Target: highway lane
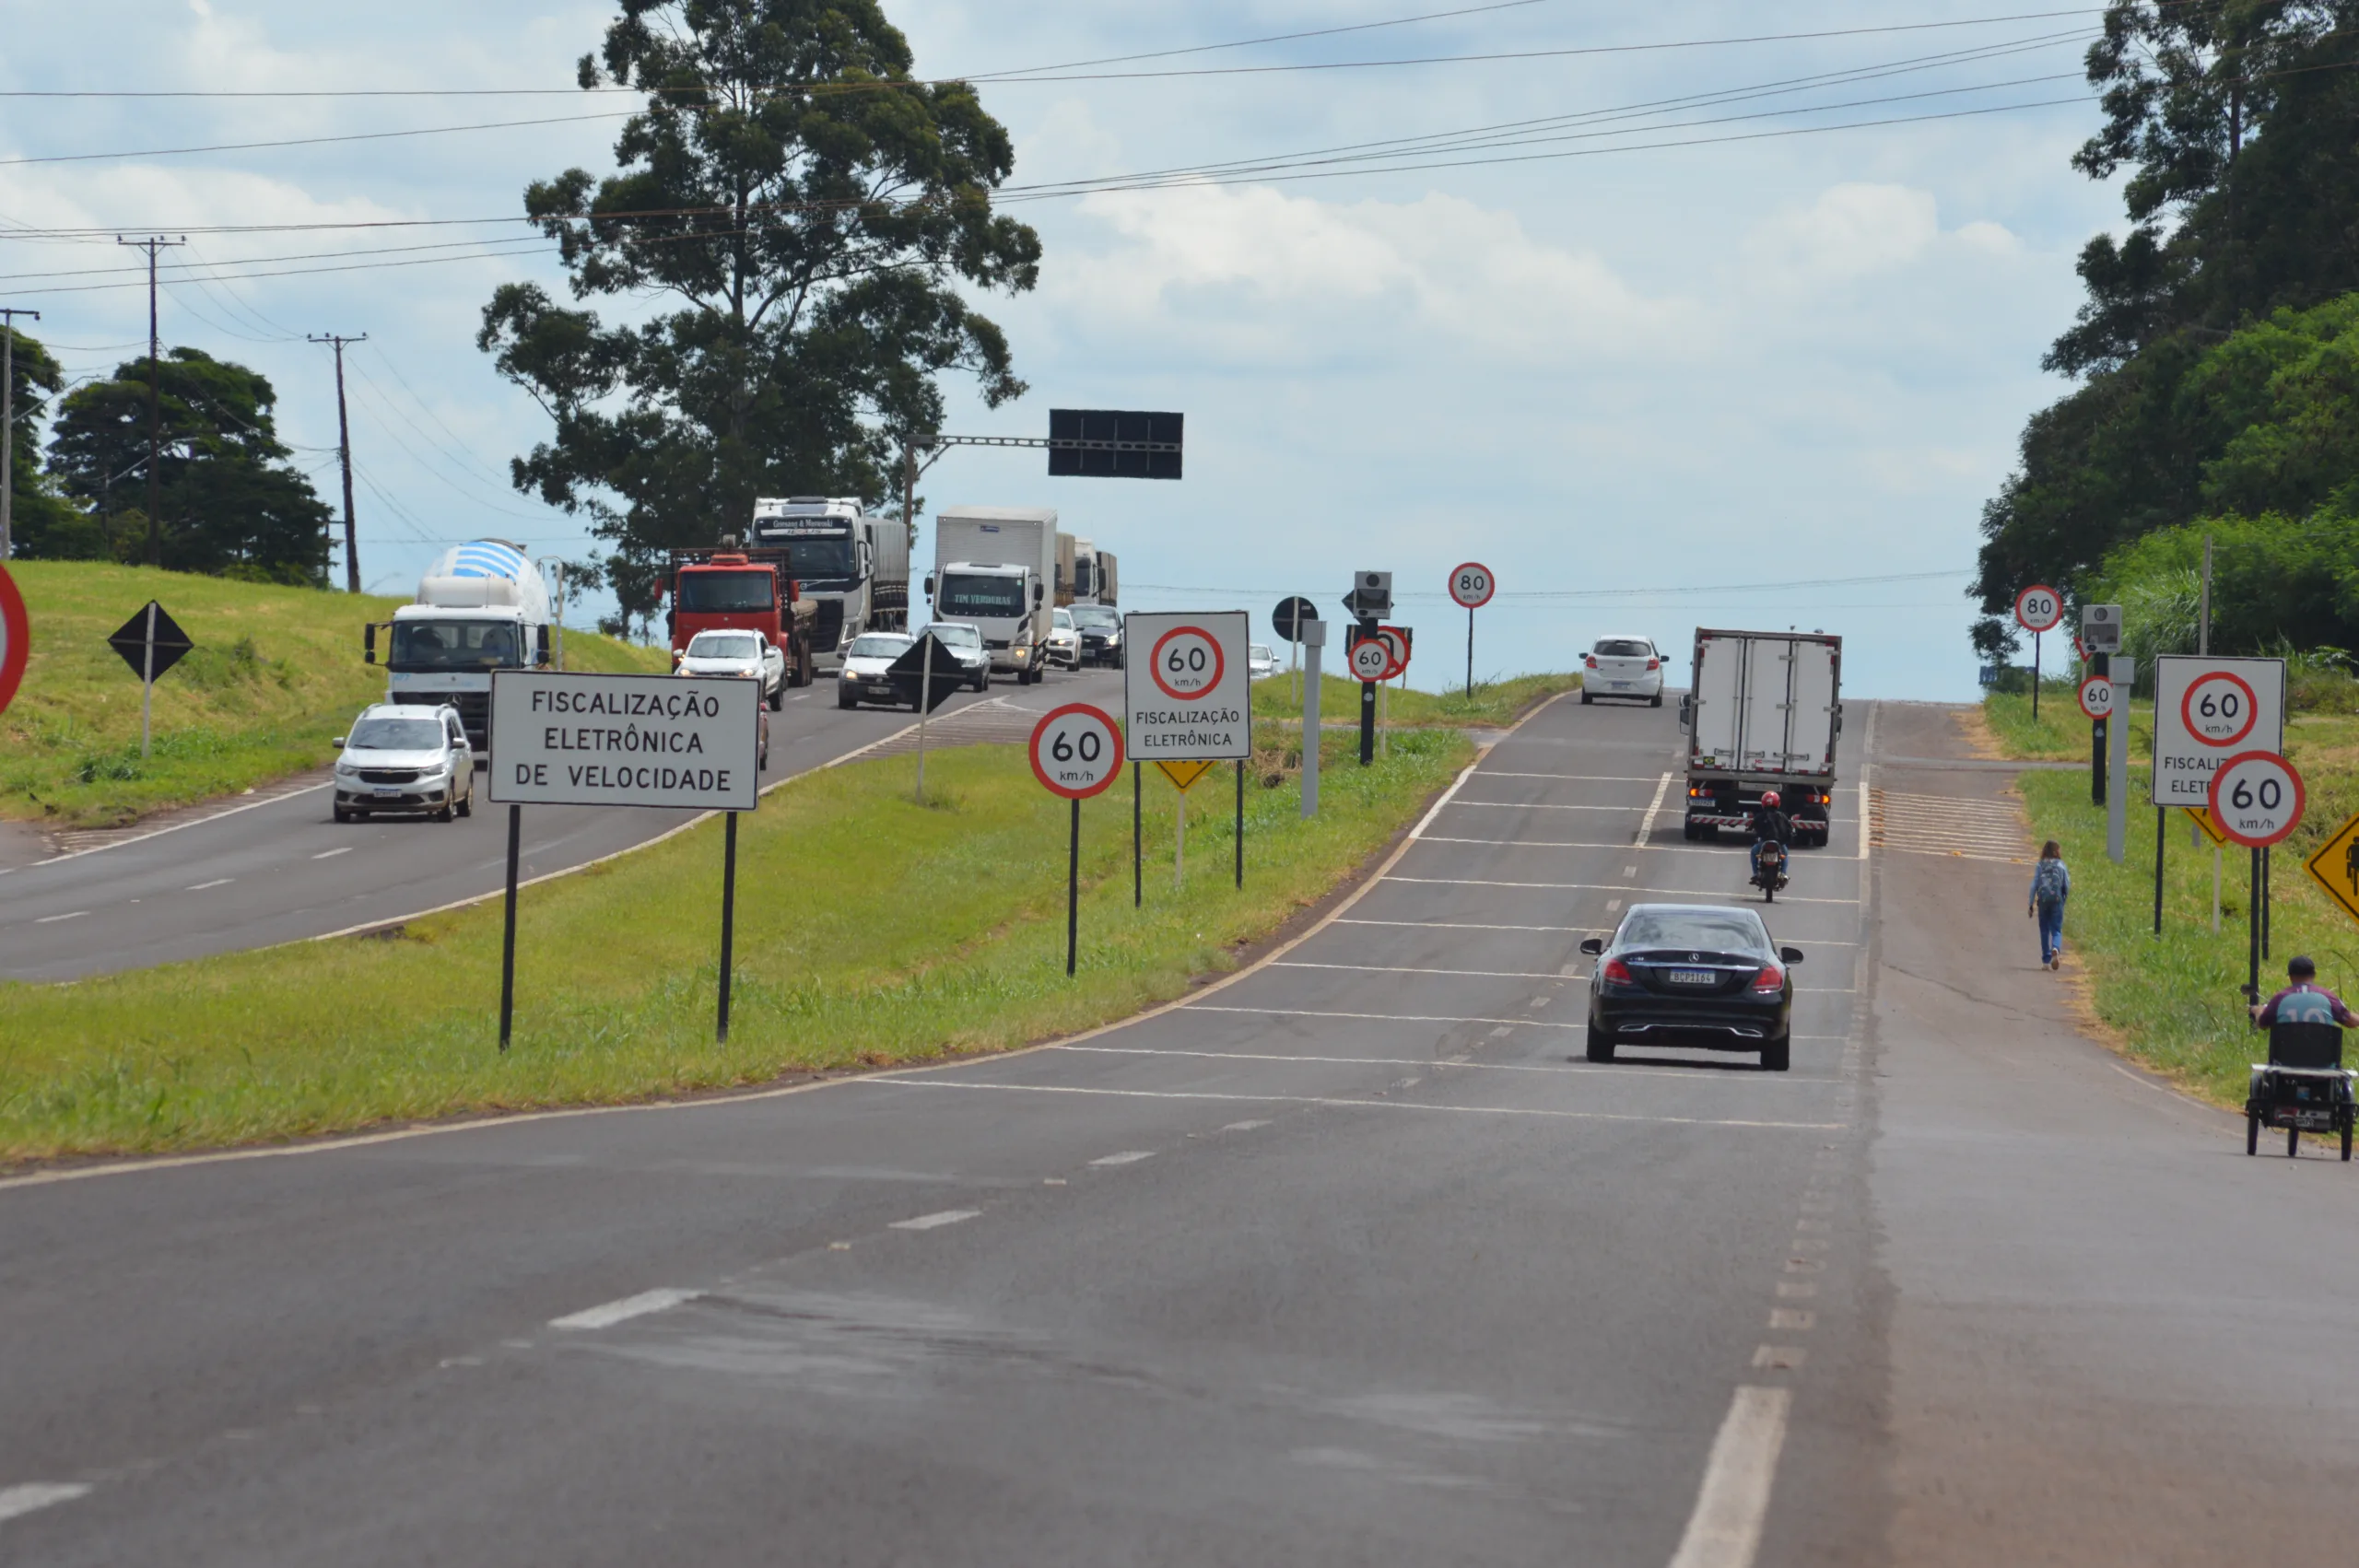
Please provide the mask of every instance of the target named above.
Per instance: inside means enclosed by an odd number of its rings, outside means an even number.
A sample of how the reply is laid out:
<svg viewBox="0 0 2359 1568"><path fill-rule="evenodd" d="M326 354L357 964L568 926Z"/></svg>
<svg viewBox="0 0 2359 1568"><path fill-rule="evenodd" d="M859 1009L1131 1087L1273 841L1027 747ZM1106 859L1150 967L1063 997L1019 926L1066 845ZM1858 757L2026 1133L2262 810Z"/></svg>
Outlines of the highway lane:
<svg viewBox="0 0 2359 1568"><path fill-rule="evenodd" d="M1791 1073L1672 1050L1600 1067L1580 1059L1581 940L1660 888L1733 901L1743 851L1682 844L1665 783L1674 731L1664 713L1557 704L1490 752L1379 882L1278 962L1134 1024L1028 1054L692 1106L519 1120L283 1156L0 1188L0 1305L25 1351L0 1365L0 1491L46 1502L0 1524L0 1547L42 1562L1667 1562L1692 1536L1700 1563L1779 1562L1867 1561L1884 1527L1872 1413L1884 1373L1866 1196L1857 985L1866 880L1856 809L1841 813L1833 848L1803 858L1772 930L1807 951Z"/></svg>
<svg viewBox="0 0 2359 1568"><path fill-rule="evenodd" d="M487 802L487 778L478 773L476 813L452 824L404 817L334 825L325 787L141 838L0 872L0 978L52 981L299 940L395 919L495 892L505 879L505 813ZM521 863L525 877L566 870L640 844L690 819L692 813L625 808L544 807L525 811ZM818 766L892 734L913 720L908 710L839 709L830 683L790 694L781 712L772 715L769 781ZM1036 688L998 682L987 694L960 693L935 711L939 718L995 699L1034 711L1088 694L1120 704L1119 672L1053 675Z"/></svg>

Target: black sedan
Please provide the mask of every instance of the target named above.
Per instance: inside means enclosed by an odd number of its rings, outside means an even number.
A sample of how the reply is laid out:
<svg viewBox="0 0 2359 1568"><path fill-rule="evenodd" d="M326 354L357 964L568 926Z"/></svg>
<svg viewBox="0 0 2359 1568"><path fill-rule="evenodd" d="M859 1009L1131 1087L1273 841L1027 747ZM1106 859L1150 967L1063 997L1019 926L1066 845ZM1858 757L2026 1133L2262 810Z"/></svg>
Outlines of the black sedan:
<svg viewBox="0 0 2359 1568"><path fill-rule="evenodd" d="M1630 907L1612 938L1585 940L1580 950L1598 958L1590 986L1586 1052L1590 1061L1611 1062L1620 1042L1758 1052L1765 1071L1788 1071L1792 987L1790 966L1803 960L1799 949L1776 947L1759 917L1748 908L1648 903Z"/></svg>

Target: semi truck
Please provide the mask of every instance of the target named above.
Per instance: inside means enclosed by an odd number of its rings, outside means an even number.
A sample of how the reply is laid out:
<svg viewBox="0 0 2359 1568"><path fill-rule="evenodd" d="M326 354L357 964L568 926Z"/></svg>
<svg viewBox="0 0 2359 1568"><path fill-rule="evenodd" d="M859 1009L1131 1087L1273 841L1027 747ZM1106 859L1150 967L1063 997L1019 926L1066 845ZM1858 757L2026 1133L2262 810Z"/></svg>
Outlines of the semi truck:
<svg viewBox="0 0 2359 1568"><path fill-rule="evenodd" d="M1688 743L1684 836L1691 840L1717 836L1719 828L1748 829L1763 792L1775 789L1794 825L1797 844L1823 847L1828 842L1842 714L1840 693L1841 638L1835 635L1697 629L1689 692L1680 708Z"/></svg>
<svg viewBox="0 0 2359 1568"><path fill-rule="evenodd" d="M491 678L495 669L536 667L549 663L551 620L549 598L539 568L520 545L495 538L463 543L439 556L422 577L413 603L396 607L391 621L364 626L364 661L376 663L380 630L387 632L388 700L396 704L433 707L448 704L457 708L474 751L487 752Z"/></svg>
<svg viewBox="0 0 2359 1568"><path fill-rule="evenodd" d="M900 520L867 515L856 498L795 497L757 499L752 525L755 544L788 548L801 595L816 607L811 642L816 668L824 673L840 670L846 647L865 631L906 631L909 608L910 530Z"/></svg>
<svg viewBox="0 0 2359 1568"><path fill-rule="evenodd" d="M1116 559L1113 553L1098 549L1090 539L1060 532L1056 535L1057 546L1054 603L1061 607L1081 604L1114 605L1116 602Z"/></svg>
<svg viewBox="0 0 2359 1568"><path fill-rule="evenodd" d="M739 545L729 540L713 549L676 549L671 552L663 591L670 603L666 617L675 665L697 633L717 628L758 631L784 655L786 684L799 688L812 685L815 672L813 639L816 618L816 606L799 591L790 549Z"/></svg>
<svg viewBox="0 0 2359 1568"><path fill-rule="evenodd" d="M936 519L934 568L923 583L936 620L974 624L983 638L993 673L1012 673L1020 685L1035 684L1043 676L1053 607L1050 601L1057 578L1057 513L1053 509L962 507L945 509Z"/></svg>

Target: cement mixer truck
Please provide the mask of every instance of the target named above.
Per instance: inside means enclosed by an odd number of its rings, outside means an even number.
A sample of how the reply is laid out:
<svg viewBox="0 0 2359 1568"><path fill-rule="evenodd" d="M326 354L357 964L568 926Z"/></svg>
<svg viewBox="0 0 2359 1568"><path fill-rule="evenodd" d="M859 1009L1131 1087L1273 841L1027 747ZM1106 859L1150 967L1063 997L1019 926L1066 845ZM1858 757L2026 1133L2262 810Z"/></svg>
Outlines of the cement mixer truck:
<svg viewBox="0 0 2359 1568"><path fill-rule="evenodd" d="M387 633L384 661L389 673L389 700L399 705L456 706L475 751L487 753L491 678L494 669L535 667L548 663L552 618L548 595L538 568L520 545L488 538L457 545L434 560L423 577L413 603L397 607L391 621L365 626L364 658L377 663L380 631Z"/></svg>

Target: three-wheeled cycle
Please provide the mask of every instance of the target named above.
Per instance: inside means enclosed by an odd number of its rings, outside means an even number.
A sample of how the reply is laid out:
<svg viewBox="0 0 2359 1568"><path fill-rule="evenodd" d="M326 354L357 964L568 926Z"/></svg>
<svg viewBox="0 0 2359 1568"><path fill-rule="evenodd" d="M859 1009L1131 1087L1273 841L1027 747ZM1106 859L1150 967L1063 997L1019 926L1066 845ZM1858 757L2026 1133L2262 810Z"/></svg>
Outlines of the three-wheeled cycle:
<svg viewBox="0 0 2359 1568"><path fill-rule="evenodd" d="M2342 1028L2330 1022L2277 1022L2269 1030L2269 1061L2251 1065L2246 1106L2248 1155L2256 1153L2262 1127L2286 1130L2288 1157L2295 1156L2303 1131L2339 1133L2342 1161L2352 1159L2355 1114L2353 1079L2359 1075L2342 1067Z"/></svg>

